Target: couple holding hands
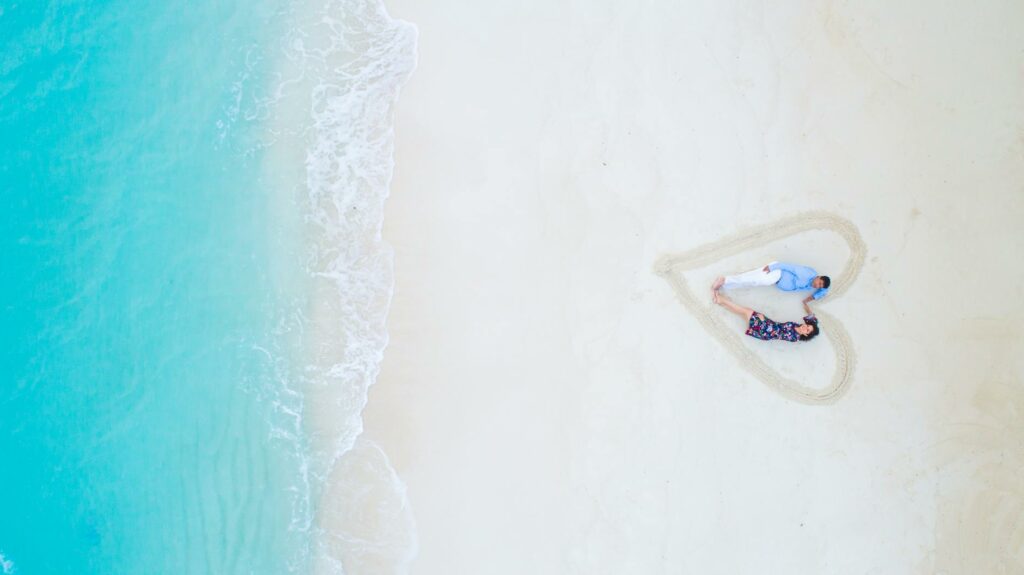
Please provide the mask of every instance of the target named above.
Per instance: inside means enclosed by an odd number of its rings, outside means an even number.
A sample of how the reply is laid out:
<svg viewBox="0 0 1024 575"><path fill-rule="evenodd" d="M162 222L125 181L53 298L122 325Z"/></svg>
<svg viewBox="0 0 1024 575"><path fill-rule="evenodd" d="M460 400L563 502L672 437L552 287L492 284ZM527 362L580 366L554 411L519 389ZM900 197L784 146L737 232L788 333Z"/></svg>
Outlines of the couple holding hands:
<svg viewBox="0 0 1024 575"><path fill-rule="evenodd" d="M808 304L812 300L819 299L827 294L831 281L829 277L820 275L813 269L808 267L778 262L772 262L764 267L733 276L718 277L712 285L713 301L746 319L748 323L746 335L763 340L779 340L793 342L812 340L819 332L818 322ZM784 291L812 291L803 301L804 308L807 314L803 319L803 323L789 322L778 323L768 318L762 313L736 304L719 292L734 288L768 286L773 285Z"/></svg>

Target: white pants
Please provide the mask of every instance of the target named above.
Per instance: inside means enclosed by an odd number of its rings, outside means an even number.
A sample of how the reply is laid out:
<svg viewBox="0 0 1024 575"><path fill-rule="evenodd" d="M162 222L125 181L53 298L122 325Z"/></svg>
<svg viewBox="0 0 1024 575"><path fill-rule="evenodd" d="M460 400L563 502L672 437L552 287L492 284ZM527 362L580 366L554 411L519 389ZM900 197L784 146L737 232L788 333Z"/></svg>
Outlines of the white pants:
<svg viewBox="0 0 1024 575"><path fill-rule="evenodd" d="M723 289L727 289L768 286L776 284L781 277L781 270L771 271L765 274L763 267L736 275L726 276L724 279Z"/></svg>

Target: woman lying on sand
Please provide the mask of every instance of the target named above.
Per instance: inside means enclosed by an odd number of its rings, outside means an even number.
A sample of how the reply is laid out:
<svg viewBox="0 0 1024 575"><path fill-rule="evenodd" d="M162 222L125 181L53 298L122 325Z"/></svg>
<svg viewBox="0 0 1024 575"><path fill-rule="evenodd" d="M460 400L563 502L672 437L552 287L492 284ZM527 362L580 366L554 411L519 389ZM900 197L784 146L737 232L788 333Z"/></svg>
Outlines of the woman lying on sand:
<svg viewBox="0 0 1024 575"><path fill-rule="evenodd" d="M720 294L717 290L713 290L713 298L714 302L727 308L739 315L748 321L748 327L745 333L752 337L763 340L780 340L792 342L803 341L809 341L819 334L818 321L806 301L803 305L808 315L803 318L804 323L800 324L793 322L778 323L751 309L735 304L725 296Z"/></svg>

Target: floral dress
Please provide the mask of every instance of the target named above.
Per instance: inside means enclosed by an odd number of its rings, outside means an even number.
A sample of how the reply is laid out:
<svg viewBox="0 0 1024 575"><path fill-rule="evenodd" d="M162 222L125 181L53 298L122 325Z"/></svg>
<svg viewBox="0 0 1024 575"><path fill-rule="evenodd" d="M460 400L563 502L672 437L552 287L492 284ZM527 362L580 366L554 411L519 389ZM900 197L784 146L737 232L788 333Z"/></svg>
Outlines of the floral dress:
<svg viewBox="0 0 1024 575"><path fill-rule="evenodd" d="M763 340L780 340L794 342L799 341L799 335L795 330L800 324L793 322L778 323L755 311L750 317L748 324L748 328L745 333L752 337ZM817 318L812 314L803 318L803 323L817 325Z"/></svg>

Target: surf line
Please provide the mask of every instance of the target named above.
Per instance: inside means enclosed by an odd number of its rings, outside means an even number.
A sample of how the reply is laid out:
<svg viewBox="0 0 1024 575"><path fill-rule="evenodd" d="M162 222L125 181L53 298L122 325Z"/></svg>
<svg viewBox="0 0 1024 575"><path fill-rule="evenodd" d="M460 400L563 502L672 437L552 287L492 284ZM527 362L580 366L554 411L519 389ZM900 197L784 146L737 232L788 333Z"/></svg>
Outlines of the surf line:
<svg viewBox="0 0 1024 575"><path fill-rule="evenodd" d="M847 291L862 269L867 250L859 231L849 220L827 212L815 211L793 215L762 225L746 229L679 254L663 256L655 262L654 271L668 282L679 300L713 338L719 341L738 361L741 366L773 390L788 399L810 405L832 404L845 393L852 379L856 362L856 354L849 334L838 319L822 311L815 310L823 331L833 347L836 358L836 368L829 386L821 389L810 388L796 381L785 377L766 363L742 342L741 336L734 330L727 327L724 322L696 297L683 275L685 271L700 268L767 243L808 231L821 230L834 232L846 241L850 250L850 255L841 273L832 282L828 299L833 300Z"/></svg>

